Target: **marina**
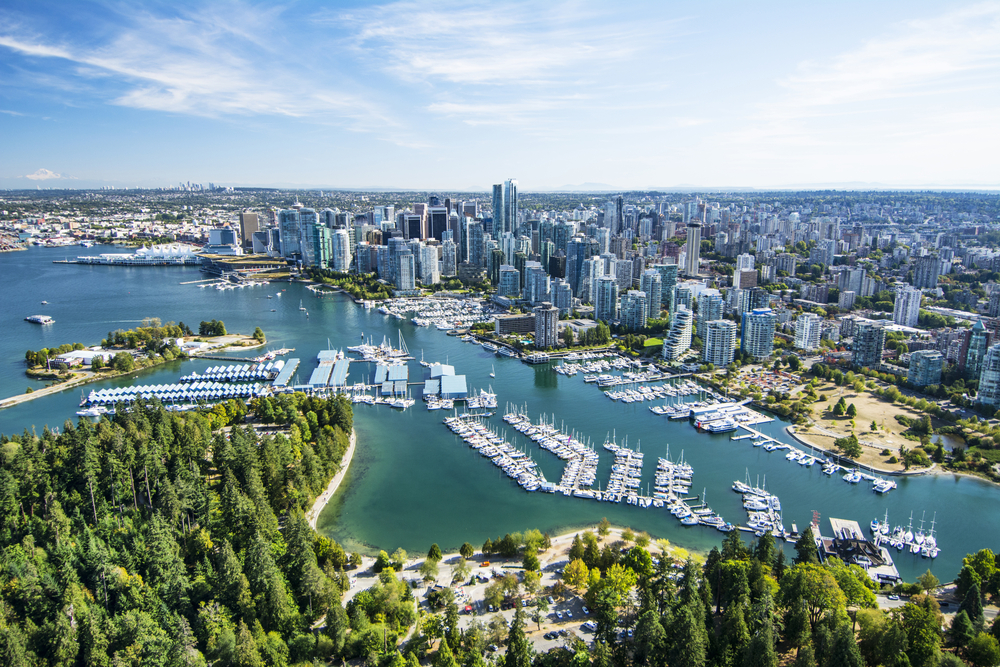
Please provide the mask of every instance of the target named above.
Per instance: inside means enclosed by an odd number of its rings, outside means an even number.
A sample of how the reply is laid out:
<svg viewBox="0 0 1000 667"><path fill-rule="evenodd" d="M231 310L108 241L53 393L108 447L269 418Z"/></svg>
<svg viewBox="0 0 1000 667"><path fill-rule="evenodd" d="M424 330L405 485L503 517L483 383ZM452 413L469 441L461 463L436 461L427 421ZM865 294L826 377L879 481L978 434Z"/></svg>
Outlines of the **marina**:
<svg viewBox="0 0 1000 667"><path fill-rule="evenodd" d="M314 368L318 351L334 347L352 359L343 393L360 383L371 397L372 365L347 349L361 341L396 350L385 362L410 364L410 383L419 378L417 361L398 360L400 333L412 357L448 362L468 377L470 397L485 391L536 407L535 426L542 412L574 426L566 433L598 455L592 486L576 489L603 493L617 458L600 446L609 430L627 431L629 443L642 442L642 452L684 451L683 462L697 472L696 487L675 476L670 487L689 508L700 504L703 489L713 511L730 522L749 527L741 495L722 492L749 469L766 476L768 492L780 496L784 526L808 524L810 512L869 520L874 516L904 517L931 497L939 499L934 539L946 547L936 559L891 548L901 577L911 581L930 566L942 579L956 575L963 554L983 547L980 535L1000 533L1000 504L995 487L978 479L947 474L891 479L898 487L887 494L871 492L872 482L846 483L842 476L824 475L822 457L809 467L772 454L805 449L784 432L788 422L778 419L722 434L691 428L689 401L719 403L705 393L632 403L605 399L581 380L555 371L560 364L598 361L587 356L538 364L506 364L489 350L430 326L423 327L357 304L344 294L313 295L303 284L289 283L283 297L267 299L266 290L194 290L176 283L200 276L196 268L150 267L129 271L129 294L122 296L120 280L108 280L112 268L84 265L51 266L53 249L31 248L8 255L13 312L37 312L40 293L50 301L44 311L59 321L58 329L18 322L17 336L3 340L8 358L23 359L23 350L59 345L67 340L98 341L109 331L148 316L193 323L210 317L223 320L230 331L251 331L260 325L274 347L293 348ZM425 549L429 540L456 547L466 540L523 530L527 524L552 533L589 525L605 516L613 523L646 532L699 552L718 544L717 530L687 530L656 497L659 466L643 465L635 495L653 499L648 509L621 502L580 502L578 495L512 492L506 473L488 475L479 456L457 456L452 433L441 428L442 417L469 404L454 400L452 409L355 410L358 464L319 519L318 528L353 549L369 552L375 548ZM68 390L0 411L0 432L11 433L48 424L54 429L80 409L80 391ZM94 384L90 389L179 384L178 378L223 365L251 365L260 352L247 350L243 362L193 358ZM538 470L548 483L559 484L568 461L532 449L535 441L524 441L520 450L530 452ZM39 385L24 377L23 363L0 369L11 394ZM502 433L504 411L479 407L477 420ZM298 362L284 358L284 389L294 388ZM650 410L665 404L686 408L677 420ZM102 318L93 318L96 302L114 305ZM685 381L685 377L643 384L651 387ZM306 319L298 309L300 298L312 315ZM635 366L596 373L635 372ZM408 386L412 399L420 399L418 387ZM242 352L230 349L225 355L239 358ZM32 275L30 286L19 278ZM436 491L427 495L429 479Z"/></svg>

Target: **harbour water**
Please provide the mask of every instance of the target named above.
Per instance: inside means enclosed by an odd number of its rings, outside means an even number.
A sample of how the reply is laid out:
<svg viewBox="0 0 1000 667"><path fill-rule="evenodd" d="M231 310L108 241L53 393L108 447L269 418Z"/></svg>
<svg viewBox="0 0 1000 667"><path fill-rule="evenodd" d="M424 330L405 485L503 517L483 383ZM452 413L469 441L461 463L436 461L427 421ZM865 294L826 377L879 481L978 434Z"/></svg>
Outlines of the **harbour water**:
<svg viewBox="0 0 1000 667"><path fill-rule="evenodd" d="M707 490L707 502L728 521L741 524L746 518L739 495L730 490L733 480L766 478L767 488L782 499L784 526L804 528L817 510L828 534L830 517L858 520L863 526L888 511L890 524L907 523L912 511L915 530L924 511L928 529L934 512L941 555L934 561L903 553L892 553L901 575L910 581L929 567L944 581L956 576L963 554L986 547L996 549L1000 526L1000 488L978 479L948 475L898 479L899 488L883 496L872 493L868 484L851 485L822 473L819 466L803 467L786 460L784 451L769 452L726 434L699 434L687 421L670 421L649 411L650 402L626 404L605 399L596 385L555 373L549 365L531 366L492 354L431 327L426 328L359 307L343 295L317 296L301 285L283 283L224 291L179 283L205 278L197 269L180 267L116 267L51 264L52 260L108 250L98 248L32 249L0 255L0 278L7 287L2 307L4 337L0 338L0 385L5 396L23 392L28 386L41 386L24 377L24 351L67 342L97 343L112 329L136 327L145 316L183 322L195 329L201 320L222 319L230 331L249 333L259 325L268 335L268 346L296 348L295 356L304 360L298 378L304 382L315 365L316 353L329 345L342 349L366 339L395 341L401 332L413 356L450 364L467 377L470 388L494 388L500 405L490 424L531 455L549 480L559 480L564 462L515 431L501 419L506 402L523 406L535 422L541 414L592 441L602 459L596 473L599 484L607 481L614 456L600 447L609 432L646 453L641 489L652 485L658 456L684 457L694 468L692 495ZM444 411L427 411L420 401L404 413L381 406L355 405L358 446L347 478L319 518L318 528L352 549L396 549L423 552L433 541L448 549L529 528L553 532L594 524L602 517L695 550L706 550L719 543L723 534L704 526L684 527L666 511L523 490L443 425ZM0 411L0 434L60 425L77 411L82 390L76 388ZM85 390L142 383L168 383L221 362L195 360L173 363L129 378L88 385ZM754 427L765 434L792 444L780 420ZM348 383L369 379L370 365L352 362ZM44 327L22 321L29 314L50 314L57 323ZM410 363L411 382L423 372L415 360ZM298 309L301 299L310 316Z"/></svg>

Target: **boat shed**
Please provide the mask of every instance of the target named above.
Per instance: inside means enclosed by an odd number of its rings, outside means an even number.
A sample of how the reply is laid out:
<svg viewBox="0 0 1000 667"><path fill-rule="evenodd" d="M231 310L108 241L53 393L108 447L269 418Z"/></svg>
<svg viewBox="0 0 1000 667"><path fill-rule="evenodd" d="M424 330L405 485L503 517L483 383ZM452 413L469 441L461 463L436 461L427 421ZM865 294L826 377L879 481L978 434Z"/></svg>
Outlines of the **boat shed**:
<svg viewBox="0 0 1000 667"><path fill-rule="evenodd" d="M441 397L445 399L460 400L465 400L468 396L468 390L465 375L445 375L440 378L441 388Z"/></svg>
<svg viewBox="0 0 1000 667"><path fill-rule="evenodd" d="M322 364L313 371L307 384L312 388L319 388L326 387L329 381L333 366L324 364Z"/></svg>
<svg viewBox="0 0 1000 667"><path fill-rule="evenodd" d="M445 376L455 376L455 370L453 365L434 364L430 366L429 373L429 378L436 379Z"/></svg>
<svg viewBox="0 0 1000 667"><path fill-rule="evenodd" d="M338 360L338 356L342 356L342 352L335 350L322 350L318 353L317 358L319 362L328 361L332 363Z"/></svg>
<svg viewBox="0 0 1000 667"><path fill-rule="evenodd" d="M373 384L380 385L384 383L387 379L388 373L388 366L384 364L380 363L376 365L373 380Z"/></svg>
<svg viewBox="0 0 1000 667"><path fill-rule="evenodd" d="M287 360L281 371L273 383L274 387L286 387L291 379L293 374L299 366L300 360L296 358L292 358Z"/></svg>
<svg viewBox="0 0 1000 667"><path fill-rule="evenodd" d="M348 372L350 361L345 359L341 359L336 362L333 368L332 374L329 382L330 386L337 387L342 387L346 386Z"/></svg>
<svg viewBox="0 0 1000 667"><path fill-rule="evenodd" d="M395 382L398 382L402 381L405 385L408 379L408 367L404 364L398 365L389 366L387 380Z"/></svg>
<svg viewBox="0 0 1000 667"><path fill-rule="evenodd" d="M431 397L437 396L440 391L440 380L430 379L424 381L423 396L425 400Z"/></svg>

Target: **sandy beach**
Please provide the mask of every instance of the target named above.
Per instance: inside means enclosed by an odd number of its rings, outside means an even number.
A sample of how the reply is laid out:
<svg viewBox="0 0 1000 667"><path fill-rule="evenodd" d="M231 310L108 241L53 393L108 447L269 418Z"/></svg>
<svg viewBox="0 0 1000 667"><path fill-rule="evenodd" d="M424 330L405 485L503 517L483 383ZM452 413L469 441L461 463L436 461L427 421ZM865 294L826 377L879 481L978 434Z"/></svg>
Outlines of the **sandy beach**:
<svg viewBox="0 0 1000 667"><path fill-rule="evenodd" d="M327 488L315 501L311 509L307 512L306 517L309 524L314 530L316 528L318 517L325 506L335 493L348 470L354 453L356 442L356 430L351 431L349 448L345 453L341 463L341 469L333 478Z"/></svg>

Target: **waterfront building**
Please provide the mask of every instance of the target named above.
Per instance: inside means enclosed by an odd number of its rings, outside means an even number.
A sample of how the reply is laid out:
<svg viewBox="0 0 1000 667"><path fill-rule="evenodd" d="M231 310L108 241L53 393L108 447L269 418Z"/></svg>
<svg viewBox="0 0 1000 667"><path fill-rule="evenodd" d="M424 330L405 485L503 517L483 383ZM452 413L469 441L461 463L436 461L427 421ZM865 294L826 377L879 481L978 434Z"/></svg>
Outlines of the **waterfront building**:
<svg viewBox="0 0 1000 667"><path fill-rule="evenodd" d="M279 211L278 216L278 227L280 231L281 250L280 252L281 256L290 259L301 255L300 234L300 223L299 210L294 208Z"/></svg>
<svg viewBox="0 0 1000 667"><path fill-rule="evenodd" d="M406 291L411 291L415 289L416 285L416 278L415 259L412 253L408 251L396 254L395 259L395 283L396 289Z"/></svg>
<svg viewBox="0 0 1000 667"><path fill-rule="evenodd" d="M420 271L421 283L424 285L432 285L440 282L440 269L438 255L438 248L435 246L421 246L420 251L421 256ZM453 243L449 241L453 247Z"/></svg>
<svg viewBox="0 0 1000 667"><path fill-rule="evenodd" d="M723 300L721 295L717 290L709 289L701 292L697 299L697 335L704 341L706 333L706 326L708 322L721 319L723 314Z"/></svg>
<svg viewBox="0 0 1000 667"><path fill-rule="evenodd" d="M622 323L628 331L636 331L645 327L647 323L648 307L648 299L645 292L637 290L629 290L621 299L621 311L620 315Z"/></svg>
<svg viewBox="0 0 1000 667"><path fill-rule="evenodd" d="M1000 344L989 347L984 357L979 378L978 391L976 401L981 404L990 405L995 407L1000 406Z"/></svg>
<svg viewBox="0 0 1000 667"><path fill-rule="evenodd" d="M914 288L908 285L903 285L897 290L894 308L893 319L894 323L908 327L916 327L918 322L921 297L922 295L919 289Z"/></svg>
<svg viewBox="0 0 1000 667"><path fill-rule="evenodd" d="M713 364L717 367L724 367L733 362L736 348L737 325L734 321L718 319L707 323L703 349L703 362Z"/></svg>
<svg viewBox="0 0 1000 667"><path fill-rule="evenodd" d="M986 329L981 319L977 320L973 325L967 339L967 345L964 357L964 373L966 378L974 379L980 376L985 355L992 342L992 332Z"/></svg>
<svg viewBox="0 0 1000 667"><path fill-rule="evenodd" d="M602 276L597 280L595 292L595 319L601 321L609 322L617 319L618 292L617 283L614 278L607 276Z"/></svg>
<svg viewBox="0 0 1000 667"><path fill-rule="evenodd" d="M659 319L661 310L662 296L662 277L659 271L655 269L647 269L642 273L640 285L641 290L647 295L647 319Z"/></svg>
<svg viewBox="0 0 1000 667"><path fill-rule="evenodd" d="M776 316L770 308L758 308L743 314L741 350L759 360L771 356L773 349Z"/></svg>
<svg viewBox="0 0 1000 667"><path fill-rule="evenodd" d="M301 235L300 244L302 265L306 266L328 268L330 261L330 253L332 243L330 229L319 223L318 217L308 216L300 219L301 227ZM310 209L303 209L304 213Z"/></svg>
<svg viewBox="0 0 1000 667"><path fill-rule="evenodd" d="M342 228L333 230L331 239L332 243L332 255L331 268L336 271L346 272L350 269L352 262L351 246L348 231Z"/></svg>
<svg viewBox="0 0 1000 667"><path fill-rule="evenodd" d="M558 346L558 332L559 308L555 307L549 302L546 301L532 309L535 316L535 347L539 349L554 348Z"/></svg>
<svg viewBox="0 0 1000 667"><path fill-rule="evenodd" d="M924 387L930 385L936 385L940 383L944 361L944 356L936 350L927 349L912 352L910 356L910 364L907 377L909 383L918 387Z"/></svg>
<svg viewBox="0 0 1000 667"><path fill-rule="evenodd" d="M876 322L859 322L855 328L853 336L852 355L851 364L859 368L867 368L878 371L880 367L885 340L885 333L882 323Z"/></svg>
<svg viewBox="0 0 1000 667"><path fill-rule="evenodd" d="M669 333L663 344L662 357L666 360L671 361L677 359L690 348L692 339L692 313L686 306L679 304L672 319Z"/></svg>
<svg viewBox="0 0 1000 667"><path fill-rule="evenodd" d="M795 323L795 348L809 351L816 350L819 346L821 338L823 320L816 313L802 313L797 319Z"/></svg>
<svg viewBox="0 0 1000 667"><path fill-rule="evenodd" d="M526 334L535 332L535 323L536 317L535 313L523 314L499 315L494 316L495 334L503 336L513 334Z"/></svg>
<svg viewBox="0 0 1000 667"><path fill-rule="evenodd" d="M252 250L253 234L260 229L259 219L257 213L241 212L239 218L240 236L243 248L246 250Z"/></svg>
<svg viewBox="0 0 1000 667"><path fill-rule="evenodd" d="M519 271L510 265L504 264L499 267L498 296L518 298L521 296L520 276Z"/></svg>

